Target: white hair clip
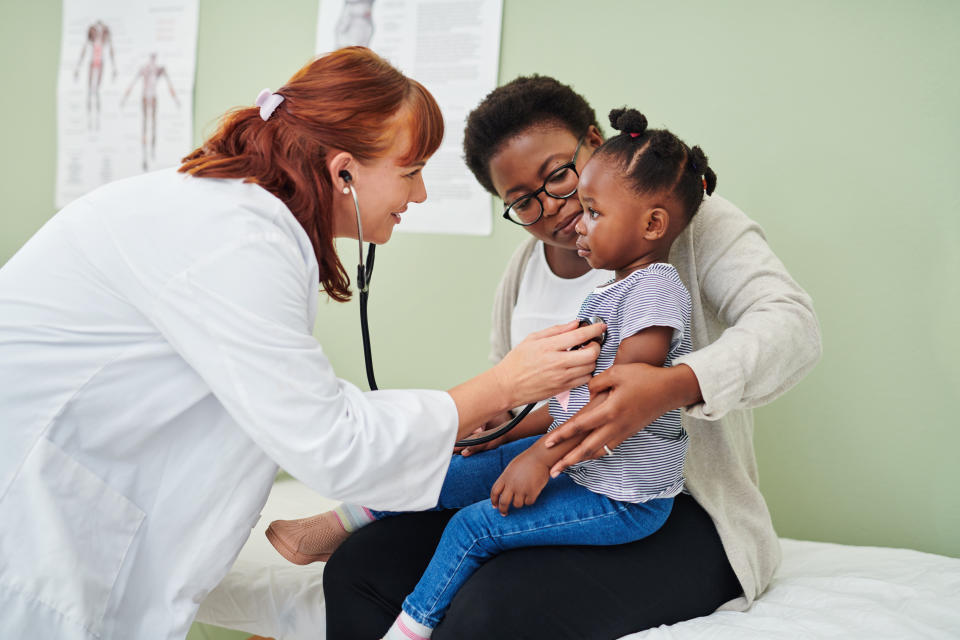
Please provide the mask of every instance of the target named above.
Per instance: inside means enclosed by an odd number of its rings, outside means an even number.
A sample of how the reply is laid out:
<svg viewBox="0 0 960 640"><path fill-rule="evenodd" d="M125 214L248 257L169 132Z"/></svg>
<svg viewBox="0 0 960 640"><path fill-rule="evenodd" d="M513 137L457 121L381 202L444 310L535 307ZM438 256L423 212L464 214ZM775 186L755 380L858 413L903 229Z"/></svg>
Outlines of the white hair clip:
<svg viewBox="0 0 960 640"><path fill-rule="evenodd" d="M267 121L275 110L285 99L282 95L274 93L269 89L263 89L255 100L255 105L260 107L260 116L262 120Z"/></svg>

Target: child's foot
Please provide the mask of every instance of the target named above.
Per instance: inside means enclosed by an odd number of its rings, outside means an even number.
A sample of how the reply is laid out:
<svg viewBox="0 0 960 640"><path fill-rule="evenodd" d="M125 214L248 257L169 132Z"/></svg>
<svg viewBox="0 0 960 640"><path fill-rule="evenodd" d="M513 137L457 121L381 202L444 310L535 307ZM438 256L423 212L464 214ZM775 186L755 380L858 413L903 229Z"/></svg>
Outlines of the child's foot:
<svg viewBox="0 0 960 640"><path fill-rule="evenodd" d="M295 520L276 520L267 527L265 534L269 541L284 558L295 564L304 565L319 561L325 562L346 538L350 535L344 528L337 514L332 510L316 516Z"/></svg>
<svg viewBox="0 0 960 640"><path fill-rule="evenodd" d="M406 611L401 611L401 613L381 640L430 640L432 634L433 628L427 626L414 620Z"/></svg>

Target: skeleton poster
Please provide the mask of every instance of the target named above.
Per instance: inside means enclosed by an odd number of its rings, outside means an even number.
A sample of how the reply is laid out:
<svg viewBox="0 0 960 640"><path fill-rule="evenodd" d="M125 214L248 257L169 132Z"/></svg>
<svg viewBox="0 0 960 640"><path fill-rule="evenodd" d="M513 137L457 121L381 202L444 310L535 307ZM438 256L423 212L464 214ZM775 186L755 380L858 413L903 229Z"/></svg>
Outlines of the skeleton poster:
<svg viewBox="0 0 960 640"><path fill-rule="evenodd" d="M444 142L423 170L428 200L421 204L412 203L396 232L414 232L489 235L492 230L490 197L477 183L462 160L462 142L466 116L497 84L503 0L321 0L318 17L316 52L322 54L347 45L367 45L406 74L422 83L436 98L443 113L445 124Z"/></svg>
<svg viewBox="0 0 960 640"><path fill-rule="evenodd" d="M192 115L199 0L143 0L135 3L124 0L64 0L60 63L58 81L58 147L56 201L58 208L106 182L177 164L193 147Z"/></svg>

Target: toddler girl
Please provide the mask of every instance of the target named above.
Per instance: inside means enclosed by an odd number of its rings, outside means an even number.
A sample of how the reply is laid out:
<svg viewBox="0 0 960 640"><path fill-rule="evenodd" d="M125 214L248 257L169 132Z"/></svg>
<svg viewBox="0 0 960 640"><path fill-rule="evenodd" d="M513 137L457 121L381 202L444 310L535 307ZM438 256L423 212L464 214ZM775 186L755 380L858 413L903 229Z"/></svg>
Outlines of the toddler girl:
<svg viewBox="0 0 960 640"><path fill-rule="evenodd" d="M448 524L430 564L385 638L429 638L462 584L489 558L511 548L551 545L614 545L635 541L658 531L670 513L674 497L684 489L682 473L687 441L678 409L664 415L597 459L584 461L551 478L550 467L581 441L575 438L547 449L539 435L511 439L489 450L453 458L436 508L460 508ZM690 148L667 130L648 130L646 117L634 110L616 109L609 114L612 126L622 132L601 145L584 168L577 188L584 212L576 225L578 253L594 268L615 270L615 279L588 294L579 311L580 318L602 317L607 324L607 336L597 361L597 373L616 363L643 362L665 367L691 350L690 331L691 298L674 268L667 263L670 246L715 187L716 177L699 147ZM275 521L266 535L285 558L300 564L326 559L351 532L373 521L393 514L343 504L333 511L299 521ZM548 405L530 414L513 433L542 434L564 423L589 402L589 388L586 384L551 399Z"/></svg>

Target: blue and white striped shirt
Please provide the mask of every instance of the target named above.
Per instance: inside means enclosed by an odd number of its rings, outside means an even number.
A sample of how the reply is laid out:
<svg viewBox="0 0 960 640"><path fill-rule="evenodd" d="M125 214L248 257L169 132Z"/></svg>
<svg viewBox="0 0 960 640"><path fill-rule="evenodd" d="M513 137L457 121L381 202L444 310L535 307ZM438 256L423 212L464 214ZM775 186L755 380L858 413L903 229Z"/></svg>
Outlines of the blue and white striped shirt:
<svg viewBox="0 0 960 640"><path fill-rule="evenodd" d="M601 316L607 323L607 336L597 361L595 374L609 368L613 363L621 341L649 327L656 326L672 327L674 332L664 367L670 367L674 359L691 352L691 299L675 268L667 263L656 263L632 273L623 279L605 284L587 295L580 308L579 317ZM589 460L570 467L566 471L574 481L592 491L617 500L636 503L658 498L675 496L683 490L683 469L688 437L681 425L681 412L678 408L663 415L616 447L611 454L596 460ZM553 430L585 406L590 398L587 384L571 389L565 408L556 397L550 399L549 409L554 421L549 430Z"/></svg>

